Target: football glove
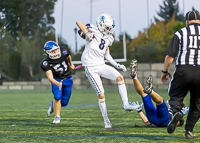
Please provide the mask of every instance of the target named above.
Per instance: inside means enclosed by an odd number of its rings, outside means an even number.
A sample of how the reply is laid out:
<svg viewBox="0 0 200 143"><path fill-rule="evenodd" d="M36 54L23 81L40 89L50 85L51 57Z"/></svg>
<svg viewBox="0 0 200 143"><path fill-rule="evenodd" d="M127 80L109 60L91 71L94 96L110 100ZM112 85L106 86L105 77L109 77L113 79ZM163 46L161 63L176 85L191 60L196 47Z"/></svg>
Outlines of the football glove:
<svg viewBox="0 0 200 143"><path fill-rule="evenodd" d="M123 72L127 71L125 66L118 63L117 64L115 67L117 67L115 68L125 71Z"/></svg>
<svg viewBox="0 0 200 143"><path fill-rule="evenodd" d="M94 36L94 34L90 32L89 32L87 36L86 34L86 40L88 41L92 41L92 40Z"/></svg>
<svg viewBox="0 0 200 143"><path fill-rule="evenodd" d="M189 107L183 107L181 111L183 115L186 115L189 110Z"/></svg>

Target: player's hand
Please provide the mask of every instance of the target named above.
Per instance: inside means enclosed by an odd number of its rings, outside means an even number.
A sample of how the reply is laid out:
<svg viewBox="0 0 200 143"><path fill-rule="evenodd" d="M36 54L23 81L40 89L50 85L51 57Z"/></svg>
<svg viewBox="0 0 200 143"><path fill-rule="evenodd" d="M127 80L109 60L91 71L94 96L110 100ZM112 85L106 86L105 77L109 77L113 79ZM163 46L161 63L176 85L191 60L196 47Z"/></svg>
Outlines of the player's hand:
<svg viewBox="0 0 200 143"><path fill-rule="evenodd" d="M89 32L87 36L86 34L86 40L88 41L92 41L93 37L94 39L94 34L90 32Z"/></svg>
<svg viewBox="0 0 200 143"><path fill-rule="evenodd" d="M70 65L70 67L73 71L75 68L75 67L72 63L72 65Z"/></svg>
<svg viewBox="0 0 200 143"><path fill-rule="evenodd" d="M162 73L161 78L162 83L163 82L167 82L168 78L167 77L168 75L170 79L171 78L171 74L169 72L167 73Z"/></svg>
<svg viewBox="0 0 200 143"><path fill-rule="evenodd" d="M59 90L61 90L63 82L63 81L62 79L59 83L58 88L59 86Z"/></svg>
<svg viewBox="0 0 200 143"><path fill-rule="evenodd" d="M189 107L183 107L181 111L183 115L186 115L189 110Z"/></svg>
<svg viewBox="0 0 200 143"><path fill-rule="evenodd" d="M126 67L125 66L118 63L115 67L118 69L125 71L123 72L127 71Z"/></svg>

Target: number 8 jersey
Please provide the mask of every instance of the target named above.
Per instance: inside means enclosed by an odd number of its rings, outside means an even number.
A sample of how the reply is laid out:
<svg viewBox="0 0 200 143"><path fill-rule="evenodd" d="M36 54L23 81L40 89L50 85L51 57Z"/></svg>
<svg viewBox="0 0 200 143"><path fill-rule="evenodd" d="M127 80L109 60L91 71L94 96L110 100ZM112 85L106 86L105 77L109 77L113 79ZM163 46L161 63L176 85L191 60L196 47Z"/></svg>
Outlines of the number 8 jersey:
<svg viewBox="0 0 200 143"><path fill-rule="evenodd" d="M42 70L46 72L46 71L51 70L53 74L54 78L62 79L66 79L67 78L71 75L71 71L70 66L69 66L67 57L70 55L70 50L66 47L62 46L60 47L61 53L61 57L57 59L50 59L48 56L41 61L40 66Z"/></svg>
<svg viewBox="0 0 200 143"><path fill-rule="evenodd" d="M92 41L86 41L86 43L84 51L81 58L82 64L84 66L94 66L98 65L105 64L104 58L106 51L107 47L112 45L114 39L112 35L105 35L98 30L98 28L91 24L87 24L86 26L88 27L88 31L93 33L95 37L94 38Z"/></svg>

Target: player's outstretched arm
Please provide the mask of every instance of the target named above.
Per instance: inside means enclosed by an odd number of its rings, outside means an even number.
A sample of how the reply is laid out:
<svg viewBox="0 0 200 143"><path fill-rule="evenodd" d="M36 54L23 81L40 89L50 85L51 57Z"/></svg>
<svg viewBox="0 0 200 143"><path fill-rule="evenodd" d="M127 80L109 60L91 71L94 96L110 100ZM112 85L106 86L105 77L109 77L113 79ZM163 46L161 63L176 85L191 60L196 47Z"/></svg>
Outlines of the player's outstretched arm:
<svg viewBox="0 0 200 143"><path fill-rule="evenodd" d="M111 64L118 69L125 71L126 71L126 67L123 65L116 63L110 54L109 47L107 47L105 55L106 60Z"/></svg>
<svg viewBox="0 0 200 143"><path fill-rule="evenodd" d="M143 111L139 111L141 112L138 112L140 116L140 117L145 125L146 126L152 125L151 124L148 119L144 114Z"/></svg>

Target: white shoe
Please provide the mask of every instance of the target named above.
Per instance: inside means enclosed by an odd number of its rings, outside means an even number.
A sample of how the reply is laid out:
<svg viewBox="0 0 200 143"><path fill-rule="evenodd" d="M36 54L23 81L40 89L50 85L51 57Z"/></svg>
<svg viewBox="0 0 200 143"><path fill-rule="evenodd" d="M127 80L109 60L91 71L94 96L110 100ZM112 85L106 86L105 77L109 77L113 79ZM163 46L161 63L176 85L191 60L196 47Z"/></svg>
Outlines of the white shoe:
<svg viewBox="0 0 200 143"><path fill-rule="evenodd" d="M50 117L53 112L53 101L50 101L48 110L47 111L47 116Z"/></svg>
<svg viewBox="0 0 200 143"><path fill-rule="evenodd" d="M107 119L104 121L105 127L106 128L112 128L112 124L111 124L109 119Z"/></svg>
<svg viewBox="0 0 200 143"><path fill-rule="evenodd" d="M141 106L139 104L135 104L131 103L133 104L129 103L128 105L124 106L122 107L124 107L124 111L127 112L129 112L133 110L138 110Z"/></svg>
<svg viewBox="0 0 200 143"><path fill-rule="evenodd" d="M54 124L59 124L61 119L61 117L59 117L55 116L53 123Z"/></svg>

